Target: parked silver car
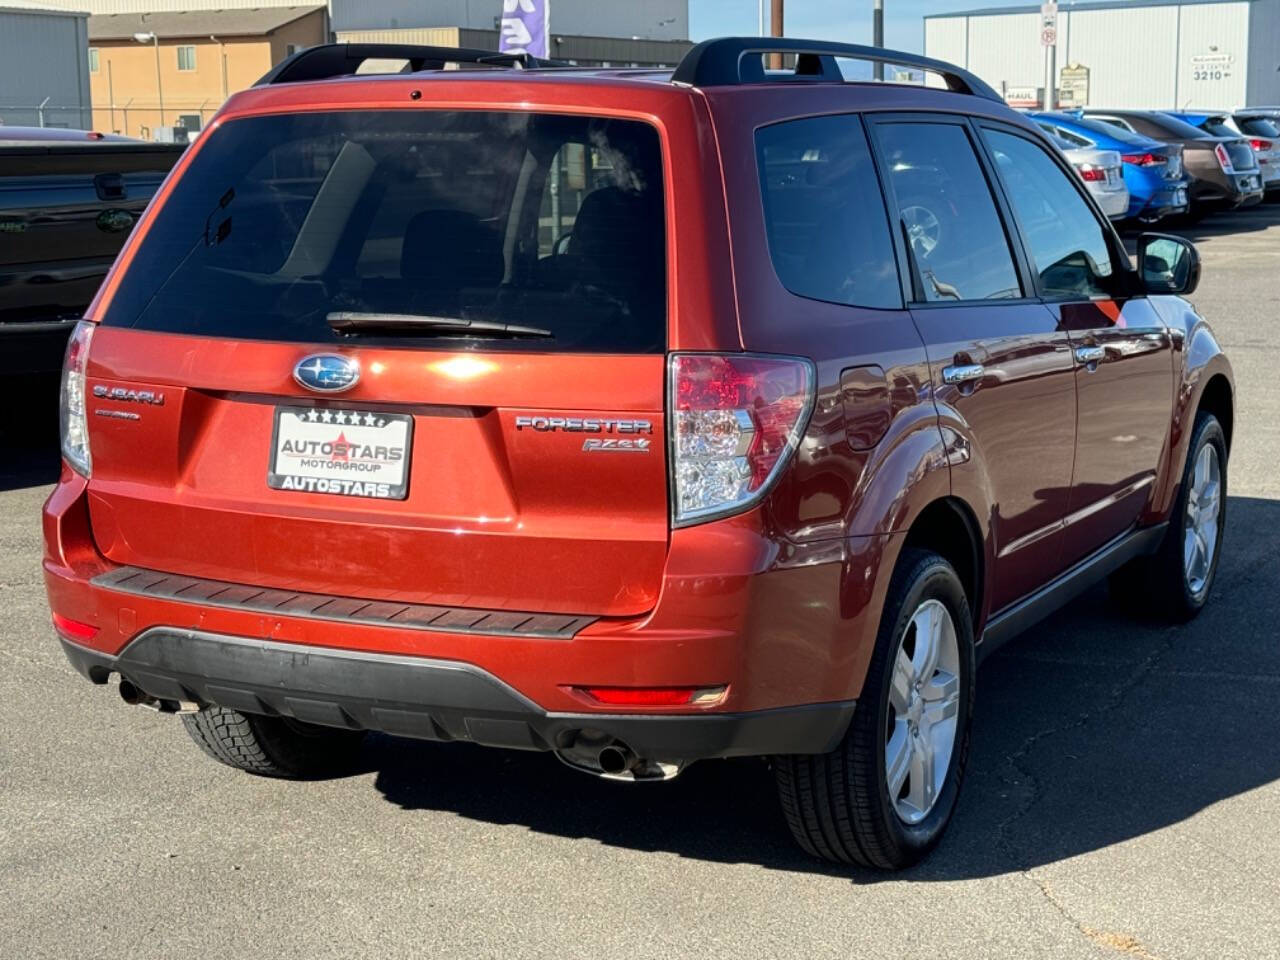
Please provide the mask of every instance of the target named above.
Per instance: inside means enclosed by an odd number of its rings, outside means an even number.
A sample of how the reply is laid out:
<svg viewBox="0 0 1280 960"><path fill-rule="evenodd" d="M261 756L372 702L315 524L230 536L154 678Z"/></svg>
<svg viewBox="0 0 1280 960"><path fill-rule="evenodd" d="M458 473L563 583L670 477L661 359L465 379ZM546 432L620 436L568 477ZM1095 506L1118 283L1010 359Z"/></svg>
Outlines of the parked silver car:
<svg viewBox="0 0 1280 960"><path fill-rule="evenodd" d="M1121 154L1116 151L1080 147L1051 134L1105 214L1113 220L1124 218L1129 210L1130 194L1124 180Z"/></svg>

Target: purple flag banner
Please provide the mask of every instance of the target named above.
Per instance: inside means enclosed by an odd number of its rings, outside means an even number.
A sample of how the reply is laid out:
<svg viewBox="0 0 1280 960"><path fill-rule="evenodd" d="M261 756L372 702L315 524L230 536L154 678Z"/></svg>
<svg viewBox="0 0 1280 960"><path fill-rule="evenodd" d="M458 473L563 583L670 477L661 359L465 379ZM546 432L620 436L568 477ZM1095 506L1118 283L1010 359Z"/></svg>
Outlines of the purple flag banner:
<svg viewBox="0 0 1280 960"><path fill-rule="evenodd" d="M526 53L539 58L548 58L549 12L549 0L503 0L503 11L500 30L499 51L503 53Z"/></svg>

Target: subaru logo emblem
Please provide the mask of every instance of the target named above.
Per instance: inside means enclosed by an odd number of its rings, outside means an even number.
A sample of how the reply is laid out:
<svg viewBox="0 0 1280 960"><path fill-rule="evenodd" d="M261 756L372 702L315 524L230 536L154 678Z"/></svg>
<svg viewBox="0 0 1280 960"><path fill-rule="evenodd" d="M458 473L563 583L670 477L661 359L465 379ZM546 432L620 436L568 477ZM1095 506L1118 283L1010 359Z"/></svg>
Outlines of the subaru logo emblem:
<svg viewBox="0 0 1280 960"><path fill-rule="evenodd" d="M314 354L301 359L294 368L293 375L297 383L306 388L320 393L336 393L348 390L358 382L360 375L359 361L337 354Z"/></svg>

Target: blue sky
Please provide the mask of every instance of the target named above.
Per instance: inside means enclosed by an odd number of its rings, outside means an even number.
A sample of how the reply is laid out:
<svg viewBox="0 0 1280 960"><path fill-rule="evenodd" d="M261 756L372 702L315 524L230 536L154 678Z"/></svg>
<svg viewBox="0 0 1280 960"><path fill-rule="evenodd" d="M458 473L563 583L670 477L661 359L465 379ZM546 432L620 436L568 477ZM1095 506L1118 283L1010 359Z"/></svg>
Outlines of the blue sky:
<svg viewBox="0 0 1280 960"><path fill-rule="evenodd" d="M789 36L869 44L871 40L872 0L786 0L785 33ZM922 52L923 40L922 18L926 14L942 13L1000 4L989 0L944 0L927 3L916 0L884 0L886 46L913 52ZM695 41L721 35L756 35L758 22L758 0L689 0L690 38ZM766 25L771 2L765 0Z"/></svg>

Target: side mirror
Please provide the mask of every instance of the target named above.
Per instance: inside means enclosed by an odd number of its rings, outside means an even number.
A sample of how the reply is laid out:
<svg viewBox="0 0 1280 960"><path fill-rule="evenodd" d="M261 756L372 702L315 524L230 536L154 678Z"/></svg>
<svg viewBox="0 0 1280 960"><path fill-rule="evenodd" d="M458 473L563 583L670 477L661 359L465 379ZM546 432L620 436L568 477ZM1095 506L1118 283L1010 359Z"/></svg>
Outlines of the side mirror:
<svg viewBox="0 0 1280 960"><path fill-rule="evenodd" d="M1137 249L1138 271L1147 292L1155 294L1190 294L1198 287L1201 269L1200 258L1194 244L1183 238L1164 234L1144 233L1139 237Z"/></svg>

